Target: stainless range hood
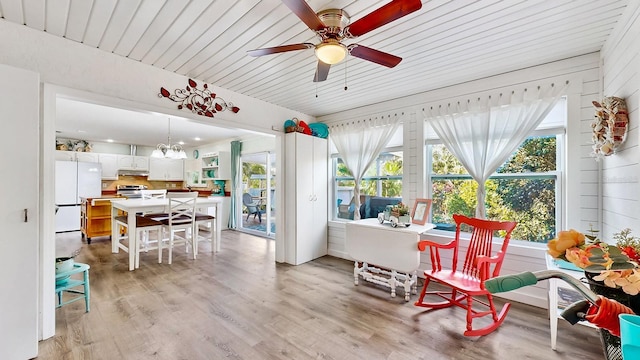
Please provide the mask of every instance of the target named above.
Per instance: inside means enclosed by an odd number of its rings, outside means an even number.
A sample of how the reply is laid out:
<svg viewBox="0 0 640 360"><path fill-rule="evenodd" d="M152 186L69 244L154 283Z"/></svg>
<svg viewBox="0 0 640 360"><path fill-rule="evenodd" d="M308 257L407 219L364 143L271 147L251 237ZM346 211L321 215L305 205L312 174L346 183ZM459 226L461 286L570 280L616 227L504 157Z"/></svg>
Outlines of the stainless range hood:
<svg viewBox="0 0 640 360"><path fill-rule="evenodd" d="M147 176L149 175L148 170L141 170L125 169L121 169L119 170L118 171L118 175L121 176ZM135 145L130 145L130 155L135 156L137 155L137 146Z"/></svg>
<svg viewBox="0 0 640 360"><path fill-rule="evenodd" d="M120 169L122 170L118 170L118 175L121 176L147 176L149 175L148 171L142 170L130 170Z"/></svg>

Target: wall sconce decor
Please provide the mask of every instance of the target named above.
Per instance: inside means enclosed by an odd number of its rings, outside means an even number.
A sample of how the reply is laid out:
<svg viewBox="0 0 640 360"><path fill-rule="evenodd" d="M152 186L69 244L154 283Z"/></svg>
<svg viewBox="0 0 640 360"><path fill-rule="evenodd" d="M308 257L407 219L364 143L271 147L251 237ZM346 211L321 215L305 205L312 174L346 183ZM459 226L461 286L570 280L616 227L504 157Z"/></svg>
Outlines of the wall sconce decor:
<svg viewBox="0 0 640 360"><path fill-rule="evenodd" d="M596 109L595 118L591 125L593 133L592 135L593 147L592 156L599 160L600 158L614 154L619 147L625 142L628 129L628 113L626 103L624 99L616 97L605 97L602 102L592 101L592 103Z"/></svg>
<svg viewBox="0 0 640 360"><path fill-rule="evenodd" d="M196 88L198 84L193 80L189 78L188 85L185 89L176 89L173 94L163 87L160 90L159 97L164 97L178 103L178 109L187 109L199 115L210 117L214 117L214 113L229 110L237 114L240 109L232 104L231 102L227 103L222 98L217 98L215 93L213 93L208 89L208 85L204 84L202 90Z"/></svg>

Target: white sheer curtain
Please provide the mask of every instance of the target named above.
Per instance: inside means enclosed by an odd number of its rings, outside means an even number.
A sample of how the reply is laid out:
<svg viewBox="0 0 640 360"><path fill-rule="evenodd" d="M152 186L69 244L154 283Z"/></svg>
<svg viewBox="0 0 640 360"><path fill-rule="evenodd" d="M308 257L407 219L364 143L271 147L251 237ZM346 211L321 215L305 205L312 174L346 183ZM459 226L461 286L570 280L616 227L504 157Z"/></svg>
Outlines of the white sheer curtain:
<svg viewBox="0 0 640 360"><path fill-rule="evenodd" d="M525 89L516 95L515 90L508 99L501 96L491 104L491 97L454 105L425 111L425 118L451 153L459 160L478 184L477 197L476 218L486 218L485 199L486 194L485 182L513 153L527 137L531 134L550 111L564 92L565 86L556 86L552 85L532 90Z"/></svg>
<svg viewBox="0 0 640 360"><path fill-rule="evenodd" d="M333 126L330 130L330 137L337 149L344 163L351 173L355 180L355 184L353 193L355 209L354 214L354 220L360 219L360 190L359 188L362 178L367 170L383 149L396 131L400 123L399 117L395 116L391 117L361 121Z"/></svg>

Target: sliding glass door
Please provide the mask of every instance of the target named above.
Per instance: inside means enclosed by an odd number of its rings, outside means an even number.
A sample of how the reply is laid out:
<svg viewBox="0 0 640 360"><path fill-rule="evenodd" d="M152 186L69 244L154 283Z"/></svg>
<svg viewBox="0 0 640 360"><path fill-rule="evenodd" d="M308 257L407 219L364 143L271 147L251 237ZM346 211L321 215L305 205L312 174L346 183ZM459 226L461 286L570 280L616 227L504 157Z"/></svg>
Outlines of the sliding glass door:
<svg viewBox="0 0 640 360"><path fill-rule="evenodd" d="M240 225L239 230L271 238L275 238L275 154L267 152L247 154L241 154L242 182L242 198L241 196L242 205L239 210L242 221Z"/></svg>

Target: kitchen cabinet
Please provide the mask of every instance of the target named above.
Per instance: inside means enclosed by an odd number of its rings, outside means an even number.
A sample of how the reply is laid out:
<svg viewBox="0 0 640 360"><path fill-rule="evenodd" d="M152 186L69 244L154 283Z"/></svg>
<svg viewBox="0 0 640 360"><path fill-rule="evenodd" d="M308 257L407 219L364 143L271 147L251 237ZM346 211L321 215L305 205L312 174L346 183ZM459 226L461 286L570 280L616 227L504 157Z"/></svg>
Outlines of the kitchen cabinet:
<svg viewBox="0 0 640 360"><path fill-rule="evenodd" d="M127 170L149 170L149 158L144 156L124 155L117 155L117 161L118 169Z"/></svg>
<svg viewBox="0 0 640 360"><path fill-rule="evenodd" d="M219 151L221 152L207 153L202 156L202 180L227 180L231 179L230 152Z"/></svg>
<svg viewBox="0 0 640 360"><path fill-rule="evenodd" d="M72 151L55 150L55 160L64 161L76 161L76 153Z"/></svg>
<svg viewBox="0 0 640 360"><path fill-rule="evenodd" d="M295 132L285 134L285 187L286 191L285 200L285 216L287 220L285 224L285 262L296 265L309 261L327 254L328 210L328 147L326 139L311 136Z"/></svg>
<svg viewBox="0 0 640 360"><path fill-rule="evenodd" d="M118 155L114 154L104 154L100 153L99 156L99 161L102 165L102 179L109 180L118 180L118 164L117 159Z"/></svg>
<svg viewBox="0 0 640 360"><path fill-rule="evenodd" d="M184 161L184 177L187 186L194 187L207 187L207 182L202 179L202 161L199 159L188 159Z"/></svg>
<svg viewBox="0 0 640 360"><path fill-rule="evenodd" d="M98 153L84 152L76 152L76 160L79 162L99 162L99 155Z"/></svg>
<svg viewBox="0 0 640 360"><path fill-rule="evenodd" d="M67 151L57 150L55 152L55 160L64 161L92 162L99 162L99 153Z"/></svg>
<svg viewBox="0 0 640 360"><path fill-rule="evenodd" d="M148 180L173 181L183 181L184 177L184 163L182 159L149 158L149 171Z"/></svg>
<svg viewBox="0 0 640 360"><path fill-rule="evenodd" d="M111 236L111 199L107 198L82 198L81 207L81 230L83 238L86 238L88 243L90 244L93 237L104 236Z"/></svg>

